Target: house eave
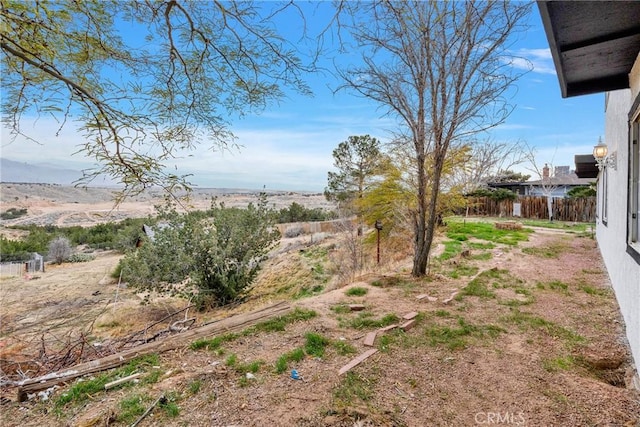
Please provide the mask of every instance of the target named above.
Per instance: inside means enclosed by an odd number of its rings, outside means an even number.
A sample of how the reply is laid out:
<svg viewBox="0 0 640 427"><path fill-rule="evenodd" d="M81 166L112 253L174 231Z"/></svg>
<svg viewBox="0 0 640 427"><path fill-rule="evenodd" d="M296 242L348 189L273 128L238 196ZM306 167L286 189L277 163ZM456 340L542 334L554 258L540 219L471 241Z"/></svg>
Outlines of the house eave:
<svg viewBox="0 0 640 427"><path fill-rule="evenodd" d="M556 70L563 98L628 88L630 82L628 76L637 56L637 48L640 44L640 22L637 18L640 14L640 1L596 1L588 2L539 0L537 3Z"/></svg>
<svg viewBox="0 0 640 427"><path fill-rule="evenodd" d="M575 171L576 175L580 178L597 178L599 171L596 161L593 154L587 154L583 155L574 155L575 167Z"/></svg>

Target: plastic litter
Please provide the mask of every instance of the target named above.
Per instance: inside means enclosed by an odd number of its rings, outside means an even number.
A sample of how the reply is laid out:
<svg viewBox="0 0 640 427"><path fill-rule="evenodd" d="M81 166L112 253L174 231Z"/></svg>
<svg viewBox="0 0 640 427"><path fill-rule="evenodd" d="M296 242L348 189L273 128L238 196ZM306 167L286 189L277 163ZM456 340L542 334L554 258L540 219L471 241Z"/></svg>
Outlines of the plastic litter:
<svg viewBox="0 0 640 427"><path fill-rule="evenodd" d="M295 380L300 380L302 379L300 375L298 374L297 370L293 369L291 372L291 378Z"/></svg>

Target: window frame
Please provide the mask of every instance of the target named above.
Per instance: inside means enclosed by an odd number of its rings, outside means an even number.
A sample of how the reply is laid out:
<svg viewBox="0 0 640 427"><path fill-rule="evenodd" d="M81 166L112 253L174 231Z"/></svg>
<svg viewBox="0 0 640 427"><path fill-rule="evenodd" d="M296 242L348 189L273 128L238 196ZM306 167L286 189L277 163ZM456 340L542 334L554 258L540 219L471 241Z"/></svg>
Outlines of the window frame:
<svg viewBox="0 0 640 427"><path fill-rule="evenodd" d="M608 173L608 168L605 166L602 170L600 176L601 186L600 190L601 198L601 209L600 217L601 221L604 226L608 226Z"/></svg>
<svg viewBox="0 0 640 427"><path fill-rule="evenodd" d="M627 231L626 235L627 251L636 262L640 264L640 94L638 94L629 113L628 166L627 209Z"/></svg>

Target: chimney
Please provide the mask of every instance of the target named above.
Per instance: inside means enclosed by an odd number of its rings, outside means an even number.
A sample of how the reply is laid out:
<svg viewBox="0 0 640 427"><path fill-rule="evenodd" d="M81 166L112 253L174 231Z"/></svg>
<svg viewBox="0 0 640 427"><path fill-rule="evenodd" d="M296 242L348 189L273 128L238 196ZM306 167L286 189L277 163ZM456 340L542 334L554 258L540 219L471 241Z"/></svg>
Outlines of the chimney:
<svg viewBox="0 0 640 427"><path fill-rule="evenodd" d="M550 170L547 164L545 162L545 165L542 170L543 174L542 178L544 179L548 179L549 177L549 172Z"/></svg>

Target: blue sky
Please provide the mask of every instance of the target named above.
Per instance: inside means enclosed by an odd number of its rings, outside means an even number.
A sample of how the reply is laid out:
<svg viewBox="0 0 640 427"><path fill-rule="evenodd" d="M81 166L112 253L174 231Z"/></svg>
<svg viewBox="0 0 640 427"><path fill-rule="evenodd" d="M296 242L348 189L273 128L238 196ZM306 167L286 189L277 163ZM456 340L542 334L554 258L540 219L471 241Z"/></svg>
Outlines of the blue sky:
<svg viewBox="0 0 640 427"><path fill-rule="evenodd" d="M326 184L327 172L332 169L332 151L342 141L353 135L369 134L385 142L392 122L381 115L377 105L346 92L334 95L332 91L338 83L327 75L309 76L308 82L315 94L313 98L291 94L279 103L269 107L259 115L250 115L233 121L231 129L237 137L238 150L224 151L213 151L204 146L195 152L186 153L174 162L180 174L194 174L189 180L198 187L224 187L257 189L322 191ZM573 155L590 153L604 129L604 94L598 94L562 100L556 75L537 7L533 6L529 19L531 28L518 41L514 48L515 54L527 58L533 65L533 71L526 74L517 82L517 92L512 101L516 106L508 120L489 134L496 141L524 141L536 150L537 164L569 165L574 168ZM2 146L0 155L4 158L32 163L45 163L67 168L84 169L92 164L80 154L74 154L83 137L69 123L56 138L57 124L49 119L41 118L37 120L24 119L22 125L40 144L20 139L11 142L7 130L2 128ZM526 172L526 164L514 169Z"/></svg>

